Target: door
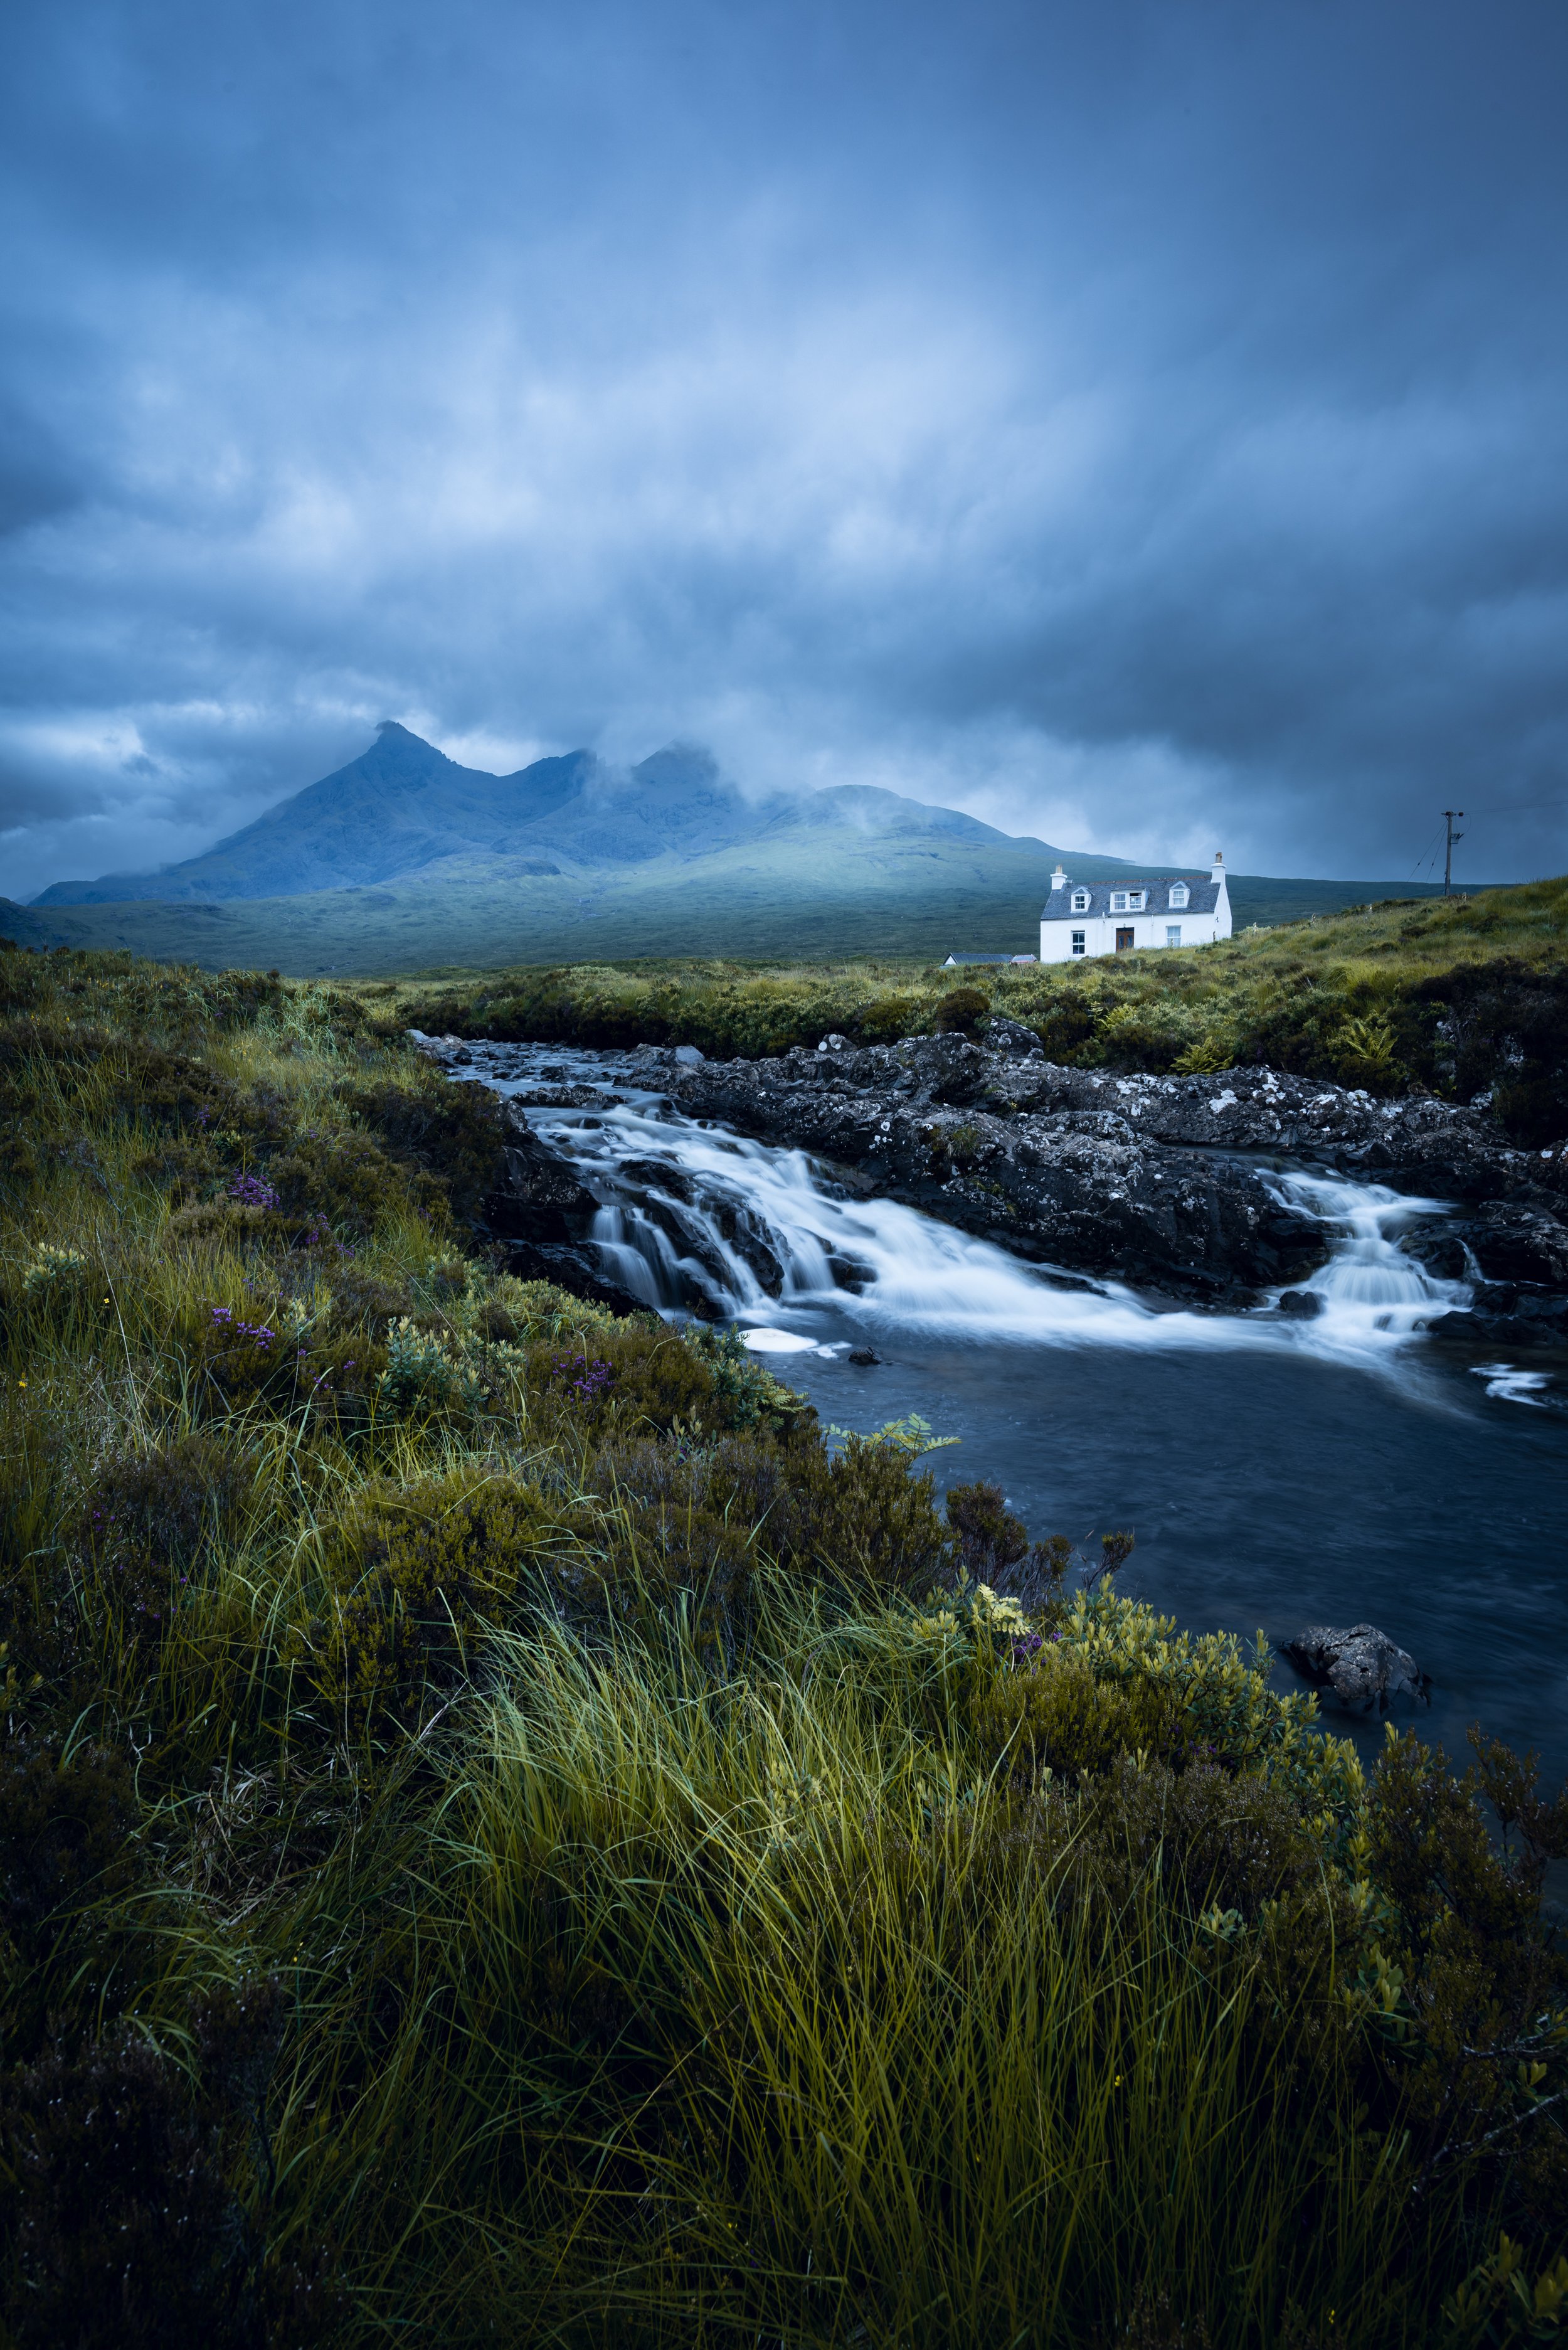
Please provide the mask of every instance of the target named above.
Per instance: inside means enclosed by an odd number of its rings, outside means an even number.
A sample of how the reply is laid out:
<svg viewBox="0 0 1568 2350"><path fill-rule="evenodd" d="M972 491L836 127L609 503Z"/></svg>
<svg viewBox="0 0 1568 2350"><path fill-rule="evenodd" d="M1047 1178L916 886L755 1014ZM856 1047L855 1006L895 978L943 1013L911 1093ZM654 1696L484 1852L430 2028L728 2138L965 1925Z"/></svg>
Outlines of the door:
<svg viewBox="0 0 1568 2350"><path fill-rule="evenodd" d="M1116 950L1117 953L1133 951L1135 932L1133 927L1117 927L1116 933Z"/></svg>

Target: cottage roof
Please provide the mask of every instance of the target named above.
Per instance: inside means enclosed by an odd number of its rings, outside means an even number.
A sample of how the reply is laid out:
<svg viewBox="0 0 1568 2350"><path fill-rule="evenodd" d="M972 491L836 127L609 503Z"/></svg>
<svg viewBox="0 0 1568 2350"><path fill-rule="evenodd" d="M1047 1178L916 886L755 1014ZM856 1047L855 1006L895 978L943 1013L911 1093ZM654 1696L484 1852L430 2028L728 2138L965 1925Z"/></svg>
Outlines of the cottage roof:
<svg viewBox="0 0 1568 2350"><path fill-rule="evenodd" d="M1199 915L1215 912L1220 887L1216 880L1183 877L1096 883L1075 882L1069 877L1062 888L1054 889L1042 911L1042 920L1082 921L1112 918L1112 895L1129 891L1146 893L1142 912L1147 919L1165 913ZM1185 904L1170 905L1170 890L1180 886L1188 890ZM1087 894L1088 908L1073 910L1073 898Z"/></svg>
<svg viewBox="0 0 1568 2350"><path fill-rule="evenodd" d="M978 965L1005 965L1021 959L1007 953L953 952L949 954L942 967Z"/></svg>

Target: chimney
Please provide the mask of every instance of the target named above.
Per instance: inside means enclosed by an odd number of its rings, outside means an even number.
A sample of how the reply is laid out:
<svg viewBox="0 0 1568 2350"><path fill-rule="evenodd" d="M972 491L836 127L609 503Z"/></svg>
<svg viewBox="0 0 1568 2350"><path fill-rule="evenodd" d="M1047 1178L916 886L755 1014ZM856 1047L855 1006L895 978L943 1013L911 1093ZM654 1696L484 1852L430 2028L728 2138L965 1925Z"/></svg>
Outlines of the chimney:
<svg viewBox="0 0 1568 2350"><path fill-rule="evenodd" d="M1051 885L1053 892L1065 886L1067 877L1060 861L1053 873Z"/></svg>
<svg viewBox="0 0 1568 2350"><path fill-rule="evenodd" d="M1217 851L1214 858L1212 877L1215 881L1223 884L1226 879L1222 853Z"/></svg>

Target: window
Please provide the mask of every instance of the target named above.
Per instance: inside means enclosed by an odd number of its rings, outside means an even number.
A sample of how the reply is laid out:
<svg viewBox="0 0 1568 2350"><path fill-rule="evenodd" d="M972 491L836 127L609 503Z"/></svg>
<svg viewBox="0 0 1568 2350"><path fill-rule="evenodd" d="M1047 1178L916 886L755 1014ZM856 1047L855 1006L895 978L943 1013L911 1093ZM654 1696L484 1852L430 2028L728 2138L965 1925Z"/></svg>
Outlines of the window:
<svg viewBox="0 0 1568 2350"><path fill-rule="evenodd" d="M1188 886L1182 882L1176 882L1171 886L1168 895L1168 904L1171 910L1182 910L1188 906L1189 895Z"/></svg>
<svg viewBox="0 0 1568 2350"><path fill-rule="evenodd" d="M1110 902L1112 912L1143 911L1146 904L1146 891L1123 889L1112 891Z"/></svg>
<svg viewBox="0 0 1568 2350"><path fill-rule="evenodd" d="M1071 932L1071 953L1075 956L1086 954L1086 934L1085 931L1075 930Z"/></svg>
<svg viewBox="0 0 1568 2350"><path fill-rule="evenodd" d="M1115 912L1125 912L1128 906L1128 892L1123 889L1112 891L1110 901L1111 910Z"/></svg>
<svg viewBox="0 0 1568 2350"><path fill-rule="evenodd" d="M1179 948L1181 944L1181 926L1177 924L1166 926L1166 944L1168 948Z"/></svg>
<svg viewBox="0 0 1568 2350"><path fill-rule="evenodd" d="M1075 913L1086 913L1089 910L1090 900L1089 892L1085 889L1078 889L1074 892L1072 899L1072 911Z"/></svg>

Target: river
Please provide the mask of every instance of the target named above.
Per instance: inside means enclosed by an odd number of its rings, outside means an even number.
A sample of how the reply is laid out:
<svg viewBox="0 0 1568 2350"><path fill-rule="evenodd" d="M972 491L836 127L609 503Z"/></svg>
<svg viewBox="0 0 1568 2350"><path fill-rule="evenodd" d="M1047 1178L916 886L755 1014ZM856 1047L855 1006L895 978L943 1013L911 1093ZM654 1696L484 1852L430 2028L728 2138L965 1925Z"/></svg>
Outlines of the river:
<svg viewBox="0 0 1568 2350"><path fill-rule="evenodd" d="M929 1457L940 1487L981 1476L1000 1483L1034 1536L1131 1529L1137 1546L1120 1583L1189 1626L1284 1639L1308 1623L1375 1622L1413 1653L1435 1682L1430 1708L1409 1719L1460 1754L1469 1723L1539 1751L1554 1777L1568 1768L1568 1399L1552 1374L1483 1358L1470 1361L1425 1341L1421 1323L1466 1298L1464 1284L1435 1280L1398 1248L1401 1225L1434 1205L1298 1165L1272 1170L1281 1194L1324 1222L1333 1253L1311 1284L1315 1316L1167 1310L1115 1284L1054 1275L896 1202L855 1197L802 1154L771 1148L686 1118L640 1084L627 1055L523 1045L483 1047L465 1076L506 1095L589 1085L606 1091L604 1108L529 1107L529 1120L602 1203L592 1231L609 1276L668 1315L705 1295L831 1423L865 1431L913 1411L961 1444ZM846 1358L867 1347L881 1359L865 1367ZM1382 1732L1366 1724L1355 1735L1369 1750Z"/></svg>

